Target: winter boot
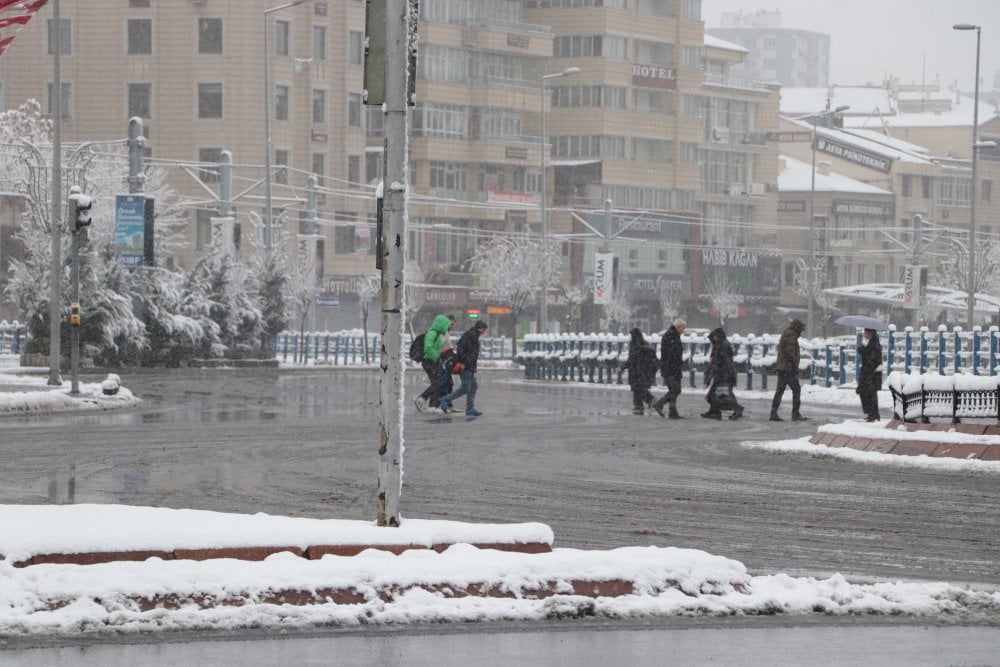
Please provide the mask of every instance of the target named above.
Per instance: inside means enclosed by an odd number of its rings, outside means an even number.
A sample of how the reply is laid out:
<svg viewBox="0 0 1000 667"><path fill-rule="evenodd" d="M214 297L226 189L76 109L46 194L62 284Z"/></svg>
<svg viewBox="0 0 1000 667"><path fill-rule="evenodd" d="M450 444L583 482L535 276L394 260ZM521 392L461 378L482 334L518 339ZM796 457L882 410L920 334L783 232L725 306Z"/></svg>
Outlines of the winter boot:
<svg viewBox="0 0 1000 667"><path fill-rule="evenodd" d="M711 419L721 420L722 416L721 417L721 412L715 412L710 410L707 412L701 413L701 417Z"/></svg>
<svg viewBox="0 0 1000 667"><path fill-rule="evenodd" d="M802 415L798 412L793 412L791 417L792 421L798 422L801 421L807 421L810 419Z"/></svg>
<svg viewBox="0 0 1000 667"><path fill-rule="evenodd" d="M776 410L772 410L770 414L769 421L778 422L783 421L783 420L778 414Z"/></svg>
<svg viewBox="0 0 1000 667"><path fill-rule="evenodd" d="M639 416L644 415L644 411L643 408L639 407L634 407L631 414Z"/></svg>
<svg viewBox="0 0 1000 667"><path fill-rule="evenodd" d="M650 406L660 417L664 417L663 407L664 401L661 399L650 404Z"/></svg>
<svg viewBox="0 0 1000 667"><path fill-rule="evenodd" d="M680 419L682 418L677 411L675 403L671 403L669 409L668 415L669 419Z"/></svg>
<svg viewBox="0 0 1000 667"><path fill-rule="evenodd" d="M740 419L743 415L744 410L743 407L737 407L728 419L732 420L736 420Z"/></svg>

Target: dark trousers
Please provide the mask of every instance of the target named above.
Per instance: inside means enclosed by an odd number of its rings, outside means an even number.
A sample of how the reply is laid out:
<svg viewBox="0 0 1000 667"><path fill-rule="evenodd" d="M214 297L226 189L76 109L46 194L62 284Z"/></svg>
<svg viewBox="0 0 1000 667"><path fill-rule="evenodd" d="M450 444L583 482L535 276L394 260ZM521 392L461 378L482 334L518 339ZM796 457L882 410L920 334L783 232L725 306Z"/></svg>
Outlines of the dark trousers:
<svg viewBox="0 0 1000 667"><path fill-rule="evenodd" d="M475 409L475 403L478 387L477 375L475 371L463 370L460 374L461 386L449 394L445 398L449 404L453 404L455 400L463 395L466 395L466 412L468 413Z"/></svg>
<svg viewBox="0 0 1000 667"><path fill-rule="evenodd" d="M862 409L867 418L880 419L879 409L877 397L877 393L881 386L882 382L882 373L876 373L874 378L862 380L859 384L858 391L861 401Z"/></svg>
<svg viewBox="0 0 1000 667"><path fill-rule="evenodd" d="M771 407L771 412L776 412L779 408L786 386L792 389L792 414L796 415L800 413L801 397L801 387L798 375L798 371L786 370L779 370L777 373L777 384Z"/></svg>
<svg viewBox="0 0 1000 667"><path fill-rule="evenodd" d="M635 410L643 411L645 405L651 405L653 401L653 397L648 388L644 388L640 389L632 389L633 404Z"/></svg>
<svg viewBox="0 0 1000 667"><path fill-rule="evenodd" d="M667 403L669 403L676 407L676 401L681 392L681 375L677 376L663 379L668 392L655 403L661 408Z"/></svg>
<svg viewBox="0 0 1000 667"><path fill-rule="evenodd" d="M420 398L428 399L428 404L432 407L438 407L440 398L447 393L446 382L447 377L442 371L442 365L437 361L424 360L420 363L430 382L429 386L421 393Z"/></svg>

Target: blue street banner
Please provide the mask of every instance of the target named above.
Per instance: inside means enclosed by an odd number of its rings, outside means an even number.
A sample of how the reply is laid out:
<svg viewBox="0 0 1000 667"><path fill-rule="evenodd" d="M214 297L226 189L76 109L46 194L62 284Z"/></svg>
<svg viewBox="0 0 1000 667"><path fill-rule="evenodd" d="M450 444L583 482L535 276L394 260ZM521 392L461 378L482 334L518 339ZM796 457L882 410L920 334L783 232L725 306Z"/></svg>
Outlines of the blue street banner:
<svg viewBox="0 0 1000 667"><path fill-rule="evenodd" d="M119 260L122 265L130 268L143 266L144 248L145 195L117 195L115 209L116 232L115 237Z"/></svg>

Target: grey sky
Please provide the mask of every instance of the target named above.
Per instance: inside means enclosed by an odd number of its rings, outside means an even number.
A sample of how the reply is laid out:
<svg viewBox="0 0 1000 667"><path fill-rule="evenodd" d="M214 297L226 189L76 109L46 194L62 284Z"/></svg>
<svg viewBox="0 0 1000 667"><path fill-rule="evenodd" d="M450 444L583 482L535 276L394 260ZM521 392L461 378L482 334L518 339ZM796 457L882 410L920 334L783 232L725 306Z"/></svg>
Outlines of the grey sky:
<svg viewBox="0 0 1000 667"><path fill-rule="evenodd" d="M981 90L992 89L995 76L1000 69L1000 0L839 0L835 4L812 0L702 0L702 15L707 28L719 26L722 13L740 11L753 14L762 9L781 11L782 27L817 31L831 35L831 82L840 85L879 84L886 75L897 76L902 83L939 80L948 86L957 79L961 88L971 92L974 80L976 39L974 31L964 32L952 30L952 24L969 23L981 25Z"/></svg>

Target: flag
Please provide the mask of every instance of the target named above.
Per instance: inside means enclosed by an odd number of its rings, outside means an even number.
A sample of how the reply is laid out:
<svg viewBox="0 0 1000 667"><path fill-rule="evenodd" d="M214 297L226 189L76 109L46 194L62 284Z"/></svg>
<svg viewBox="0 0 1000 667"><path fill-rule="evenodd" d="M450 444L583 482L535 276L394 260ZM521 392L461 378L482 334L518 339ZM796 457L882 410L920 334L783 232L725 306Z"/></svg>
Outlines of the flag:
<svg viewBox="0 0 1000 667"><path fill-rule="evenodd" d="M9 13L9 16L0 16L0 30L13 26L17 26L16 32L12 35L0 38L0 55L2 55L12 42L18 33L28 22L35 12L45 5L48 0L0 0L0 14Z"/></svg>

